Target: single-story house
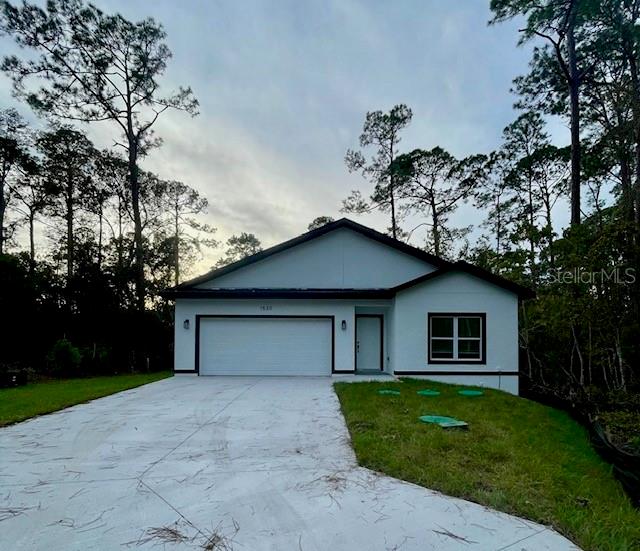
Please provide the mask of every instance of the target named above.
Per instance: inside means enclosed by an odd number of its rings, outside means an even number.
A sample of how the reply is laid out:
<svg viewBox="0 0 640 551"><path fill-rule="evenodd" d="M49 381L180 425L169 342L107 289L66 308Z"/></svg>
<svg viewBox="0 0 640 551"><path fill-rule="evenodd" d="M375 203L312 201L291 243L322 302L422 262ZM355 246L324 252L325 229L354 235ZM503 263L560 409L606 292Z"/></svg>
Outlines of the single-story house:
<svg viewBox="0 0 640 551"><path fill-rule="evenodd" d="M423 376L439 381L494 387L518 394L518 300L533 295L528 289L463 261L450 262L347 219L341 219L167 290L162 295L175 300L175 372L205 375L329 376L333 374L386 372L397 375Z"/></svg>

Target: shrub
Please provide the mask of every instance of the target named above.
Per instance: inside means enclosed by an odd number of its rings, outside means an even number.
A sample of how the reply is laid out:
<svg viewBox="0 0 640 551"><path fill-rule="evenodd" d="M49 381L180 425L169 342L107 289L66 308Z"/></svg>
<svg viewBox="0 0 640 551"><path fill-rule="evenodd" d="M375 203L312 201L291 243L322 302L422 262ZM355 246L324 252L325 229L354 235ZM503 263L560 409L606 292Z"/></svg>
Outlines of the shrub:
<svg viewBox="0 0 640 551"><path fill-rule="evenodd" d="M93 346L83 347L81 351L82 358L81 369L83 375L111 375L117 372L113 365L111 348L102 345L94 344Z"/></svg>
<svg viewBox="0 0 640 551"><path fill-rule="evenodd" d="M64 338L55 342L47 357L47 362L49 369L53 375L60 377L71 377L79 375L79 370L82 359L82 355L79 349L68 340Z"/></svg>
<svg viewBox="0 0 640 551"><path fill-rule="evenodd" d="M602 413L600 417L607 430L615 443L622 446L636 451L636 453L640 452L640 412L636 411L622 410L618 411L611 411Z"/></svg>

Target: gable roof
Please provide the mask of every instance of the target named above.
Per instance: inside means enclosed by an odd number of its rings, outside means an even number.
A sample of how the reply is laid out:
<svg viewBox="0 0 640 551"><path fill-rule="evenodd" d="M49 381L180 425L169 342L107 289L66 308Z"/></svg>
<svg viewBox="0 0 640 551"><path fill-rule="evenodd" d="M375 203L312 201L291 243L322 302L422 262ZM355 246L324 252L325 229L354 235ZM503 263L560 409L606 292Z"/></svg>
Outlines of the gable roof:
<svg viewBox="0 0 640 551"><path fill-rule="evenodd" d="M183 289L190 288L262 260L281 252L310 241L338 229L347 228L404 253L429 263L438 268L449 264L446 260L400 241L346 218L332 222L294 238L222 267L214 269L203 275L187 281L180 284L172 289Z"/></svg>
<svg viewBox="0 0 640 551"><path fill-rule="evenodd" d="M214 269L203 275L161 292L163 298L388 298L392 298L396 293L451 272L463 272L512 292L523 299L535 297L535 292L530 289L464 261L451 262L383 234L346 218L338 220L220 268ZM391 288L371 289L324 289L242 288L206 289L198 288L197 285L237 270L299 245L310 241L331 232L343 228L347 228L374 240L433 265L436 270Z"/></svg>
<svg viewBox="0 0 640 551"><path fill-rule="evenodd" d="M493 284L504 289L512 292L523 299L533 298L536 296L533 290L479 267L462 260L447 264L448 265L397 286L391 289L396 293L424 282L432 280L449 273L456 272L463 272Z"/></svg>

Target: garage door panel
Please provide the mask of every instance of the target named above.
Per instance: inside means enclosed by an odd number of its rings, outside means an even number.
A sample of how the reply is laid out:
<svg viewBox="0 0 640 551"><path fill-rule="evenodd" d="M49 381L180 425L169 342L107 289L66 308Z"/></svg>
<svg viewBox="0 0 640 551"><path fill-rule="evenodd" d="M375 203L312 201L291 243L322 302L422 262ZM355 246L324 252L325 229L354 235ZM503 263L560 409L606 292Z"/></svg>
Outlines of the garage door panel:
<svg viewBox="0 0 640 551"><path fill-rule="evenodd" d="M332 320L324 318L272 318L266 317L236 317L232 318L216 317L205 317L200 320L200 374L205 375L299 375L318 376L331 374L332 352Z"/></svg>

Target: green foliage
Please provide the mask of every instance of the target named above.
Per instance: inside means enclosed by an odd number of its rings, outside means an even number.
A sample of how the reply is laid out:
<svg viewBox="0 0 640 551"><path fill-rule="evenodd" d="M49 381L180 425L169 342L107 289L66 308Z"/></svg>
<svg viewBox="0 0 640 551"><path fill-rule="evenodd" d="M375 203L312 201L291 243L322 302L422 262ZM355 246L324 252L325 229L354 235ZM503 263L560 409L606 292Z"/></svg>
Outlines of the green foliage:
<svg viewBox="0 0 640 551"><path fill-rule="evenodd" d="M388 113L380 111L367 112L359 140L361 148L373 148L373 156L367 161L364 151L348 149L345 156L346 166L350 172L360 172L374 187L369 200L364 199L359 191L354 191L343 203L342 211L358 213L369 212L376 209L391 213L391 234L394 238L398 237L399 227L396 210L396 183L392 164L399 153L397 149L400 142L400 132L410 124L413 114L410 108L403 104L395 105Z"/></svg>
<svg viewBox="0 0 640 551"><path fill-rule="evenodd" d="M165 203L164 207L168 214L168 227L159 234L159 245L156 249L155 262L158 267L163 265L168 268L173 270L173 283L178 286L181 276L181 267L194 261L204 246L215 248L219 243L212 237L216 229L207 224L199 223L195 216L206 212L209 202L196 190L179 181L173 180L159 183L165 188L160 190Z"/></svg>
<svg viewBox="0 0 640 551"><path fill-rule="evenodd" d="M76 268L71 281L57 274L50 264L38 261L32 269L27 255L0 257L0 308L11 315L0 316L0 332L3 336L3 345L0 351L0 363L58 376L100 374L112 373L135 369L157 371L172 366L171 329L171 311L158 305L154 311L136 312L132 307L134 299L131 293L131 271L126 279L126 287L121 291L121 277L111 264L98 265L95 260L96 249L92 241L76 249ZM75 362L61 366L49 364L47 359L55 343L65 338L80 350L83 359L77 368Z"/></svg>
<svg viewBox="0 0 640 551"><path fill-rule="evenodd" d="M37 141L37 147L43 158L41 171L44 176L44 191L48 197L48 205L50 214L61 219L65 225L65 250L63 255L67 265L67 276L72 277L75 265L75 246L77 214L80 209L87 208L89 199L95 192L94 180L96 151L90 140L82 133L68 126L64 126L41 134Z"/></svg>
<svg viewBox="0 0 640 551"><path fill-rule="evenodd" d="M600 419L616 444L629 448L637 454L640 454L640 409L635 411L629 410L621 410L604 412L600 415Z"/></svg>
<svg viewBox="0 0 640 551"><path fill-rule="evenodd" d="M588 0L492 0L493 23L518 18L526 20L519 42L531 41L534 46L529 73L514 80L518 108L528 109L507 129L498 167L507 185L493 185L501 200L499 205L491 194L481 195L480 202L491 206L489 225L499 246L490 255L486 245L472 250L471 254L500 274L515 276L537 288L538 299L523 306L521 320L521 342L526 351L526 386L540 393L580 402L584 408L593 409L614 392L620 401L623 394L639 387L640 343L640 287L636 270L640 264L640 148L640 82L638 75L640 36L637 25L640 2L633 0L629 2ZM562 116L571 122L571 151L551 145L545 130L546 121L541 115ZM572 197L572 227L559 236L551 214L554 197ZM571 192L564 174L571 158ZM578 227L575 207L582 211L583 225ZM512 252L526 252L526 263L519 257L511 258ZM510 191L516 201L507 203ZM586 194L586 201L580 202L580 194Z"/></svg>
<svg viewBox="0 0 640 551"><path fill-rule="evenodd" d="M5 245L11 236L13 227L6 222L6 212L13 191L10 186L20 174L28 174L32 164L32 160L27 150L26 143L26 132L27 126L24 120L15 109L0 109L0 256L5 250Z"/></svg>
<svg viewBox="0 0 640 551"><path fill-rule="evenodd" d="M399 156L391 162L390 171L396 178L396 192L399 199L403 201L400 212L424 214L428 221L425 225L428 229L426 244L426 249L438 256L449 256L453 249L455 243L465 237L471 228L452 228L448 221L463 201L467 199L474 188L480 188L485 175L484 166L486 160L484 156L472 156L460 161L439 146L428 151L417 149Z"/></svg>
<svg viewBox="0 0 640 551"><path fill-rule="evenodd" d="M23 57L12 55L3 58L0 69L11 78L16 96L26 101L35 112L50 120L95 122L110 121L118 134L114 141L127 151L127 184L131 199L129 208L134 228L133 237L134 249L133 266L137 309L144 310L146 306L145 268L144 209L140 204L144 197L143 181L140 177L139 157L161 144L161 139L154 135L153 127L161 114L168 110L180 110L195 116L198 112L198 102L190 87L179 87L172 93L160 95L160 80L172 55L167 43L164 28L150 17L134 23L118 14L109 14L82 0L49 0L44 8L27 2L15 6L7 1L0 2L0 33L11 36L20 48L29 52ZM74 247L69 247L68 271L70 276L73 268L72 252Z"/></svg>
<svg viewBox="0 0 640 551"><path fill-rule="evenodd" d="M37 114L53 123L45 132L33 132L13 109L0 111L0 164L12 170L3 176L0 188L0 255L14 227L29 229L29 253L0 259L0 275L8 277L0 290L0 304L13 314L0 320L3 341L0 362L44 373L48 365L58 375L104 373L135 368L165 369L171 362L171 345L168 335L172 312L156 292L180 279L200 253L200 247L216 245L210 235L213 229L196 219L207 209L207 201L185 183L163 180L139 168L138 158L162 142L153 132L155 121L168 109L178 109L195 116L199 104L188 87L165 93L160 84L171 55L163 26L149 17L135 23L80 0L53 0L44 4L0 2L0 34L12 38L19 47L20 54L2 58L1 70L12 80L16 97L25 101ZM125 157L111 151L97 151L85 133L63 122L112 122L112 142L127 152ZM82 361L57 342L66 338L82 351ZM26 342L26 327L39 336L34 342ZM11 224L6 223L5 211L11 215Z"/></svg>
<svg viewBox="0 0 640 551"><path fill-rule="evenodd" d="M113 361L113 352L111 347L94 343L93 346L85 346L80 351L82 359L81 366L81 374L94 376L99 375L106 375L120 371Z"/></svg>
<svg viewBox="0 0 640 551"><path fill-rule="evenodd" d="M637 276L634 264L625 251L625 227L616 217L616 209L609 209L600 216L592 216L579 227L572 228L556 244L556 269L550 273L539 289L537 300L526 304L522 321L522 334L530 362L527 368L527 374L533 383L551 389L565 398L591 392L589 388L594 387L614 391L626 390L636 384L636 369L640 355L638 336L640 329L637 314Z"/></svg>
<svg viewBox="0 0 640 551"><path fill-rule="evenodd" d="M82 358L80 350L64 337L56 342L47 356L47 360L48 368L54 375L62 377L71 377L79 375L79 369Z"/></svg>
<svg viewBox="0 0 640 551"><path fill-rule="evenodd" d="M189 87L180 87L174 92L163 97L158 96L159 79L164 73L171 55L163 27L151 18L134 23L117 14L109 14L81 0L50 0L44 9L29 3L17 6L3 1L0 12L0 29L12 37L21 48L30 49L34 56L22 59L16 56L6 56L2 63L2 70L12 78L17 95L27 100L33 109L49 118L91 121L111 120L118 123L124 133L134 132L140 147L151 145L150 129L159 111L169 108L181 109L193 114L197 113L198 103ZM40 87L30 88L33 78L39 80ZM132 118L133 128L127 128L127 118Z"/></svg>
<svg viewBox="0 0 640 551"><path fill-rule="evenodd" d="M334 221L333 217L327 216L319 216L314 219L310 224L309 222L308 229L310 231L316 229Z"/></svg>
<svg viewBox="0 0 640 551"><path fill-rule="evenodd" d="M243 232L239 235L232 235L226 242L227 248L224 257L217 262L216 267L221 267L240 260L246 257L260 252L262 248L260 241L254 234Z"/></svg>
<svg viewBox="0 0 640 551"><path fill-rule="evenodd" d="M483 389L484 395L478 398L464 398L457 394L458 386L432 382L405 379L398 383L339 383L335 385L359 464L376 471L513 514L553 527L587 551L632 550L640 547L640 512L634 509L606 463L592 449L586 431L566 413L495 390ZM419 422L418 417L427 414L447 415L468 422L469 431L448 431ZM440 396L426 398L416 394L417 390L427 387L440 390ZM400 397L379 396L376 391L382 387L400 389Z"/></svg>

